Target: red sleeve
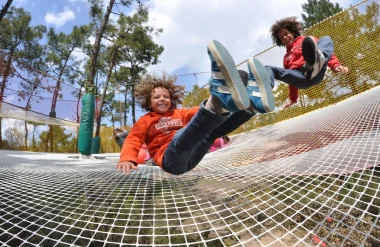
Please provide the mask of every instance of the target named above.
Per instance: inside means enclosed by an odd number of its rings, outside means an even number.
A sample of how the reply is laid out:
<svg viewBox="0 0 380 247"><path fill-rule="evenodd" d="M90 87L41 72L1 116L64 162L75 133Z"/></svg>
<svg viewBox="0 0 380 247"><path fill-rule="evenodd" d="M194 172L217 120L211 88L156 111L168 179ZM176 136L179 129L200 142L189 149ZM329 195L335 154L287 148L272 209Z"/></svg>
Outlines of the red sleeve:
<svg viewBox="0 0 380 247"><path fill-rule="evenodd" d="M136 165L138 164L137 159L138 161L138 154L142 145L145 141L146 133L146 125L144 120L143 122L143 117L141 117L133 126L126 139L122 148L119 162L126 161L130 161L134 163Z"/></svg>
<svg viewBox="0 0 380 247"><path fill-rule="evenodd" d="M297 102L298 98L298 88L292 85L289 85L289 99L293 102Z"/></svg>
<svg viewBox="0 0 380 247"><path fill-rule="evenodd" d="M189 109L185 108L182 108L182 114L185 114L183 115L184 117L184 121L186 125L198 111L199 107L197 106L195 107L193 107Z"/></svg>
<svg viewBox="0 0 380 247"><path fill-rule="evenodd" d="M328 63L328 66L333 70L335 70L335 68L341 65L341 64L337 58L333 53L331 57L331 58Z"/></svg>

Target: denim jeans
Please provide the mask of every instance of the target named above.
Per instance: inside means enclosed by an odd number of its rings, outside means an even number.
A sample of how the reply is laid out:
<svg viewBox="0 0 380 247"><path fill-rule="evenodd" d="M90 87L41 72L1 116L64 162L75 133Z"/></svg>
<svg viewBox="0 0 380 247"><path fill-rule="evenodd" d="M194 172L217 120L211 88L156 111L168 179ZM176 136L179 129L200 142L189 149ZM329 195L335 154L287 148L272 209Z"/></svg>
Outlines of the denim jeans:
<svg viewBox="0 0 380 247"><path fill-rule="evenodd" d="M274 79L281 81L294 86L301 89L306 89L318 84L322 81L326 72L327 66L328 61L330 60L332 55L334 51L334 47L332 39L328 36L324 36L318 40L317 44L320 51L324 54L325 58L325 63L322 69L314 78L310 80L306 78L303 72L298 70L285 69L277 67L271 66L266 66L269 76L271 80L272 86L274 85Z"/></svg>
<svg viewBox="0 0 380 247"><path fill-rule="evenodd" d="M226 116L218 115L208 110L202 105L197 113L187 125L187 126L177 131L164 154L163 163L163 169L167 172L175 175L179 175L187 172L193 169L203 158L206 155L216 138L223 136L231 132L250 119L255 114L244 110L232 113Z"/></svg>

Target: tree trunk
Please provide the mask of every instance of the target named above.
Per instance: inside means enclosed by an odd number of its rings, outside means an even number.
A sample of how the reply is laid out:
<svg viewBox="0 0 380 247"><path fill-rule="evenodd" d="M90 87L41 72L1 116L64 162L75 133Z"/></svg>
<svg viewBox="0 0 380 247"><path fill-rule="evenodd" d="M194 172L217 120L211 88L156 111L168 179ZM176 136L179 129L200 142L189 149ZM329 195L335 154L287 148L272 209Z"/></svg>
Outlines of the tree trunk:
<svg viewBox="0 0 380 247"><path fill-rule="evenodd" d="M28 134L27 121L25 121L25 126L24 124L25 128L24 143L25 147L25 151L28 151L28 142L27 144L28 138Z"/></svg>
<svg viewBox="0 0 380 247"><path fill-rule="evenodd" d="M124 102L124 107L125 105L124 111L121 111L120 115L121 113L123 117L123 126L127 126L127 113L128 109L127 108L128 106L127 101L128 103L127 96L127 90L126 90Z"/></svg>
<svg viewBox="0 0 380 247"><path fill-rule="evenodd" d="M12 60L13 48L12 48L9 55L9 59L6 63L4 72L3 73L3 79L0 88L0 102L4 101L3 100L4 93L7 79L10 73L11 62ZM1 127L2 118L0 118L0 147L2 150L3 146L3 143Z"/></svg>
<svg viewBox="0 0 380 247"><path fill-rule="evenodd" d="M91 62L89 76L88 81L89 85L87 86L93 86L94 84L94 80L96 72L97 66L97 62L99 54L100 48L100 44L110 16L115 0L110 0L104 18L103 22L100 28L98 34L97 32L95 43L92 50L92 55L90 60Z"/></svg>
<svg viewBox="0 0 380 247"><path fill-rule="evenodd" d="M116 51L114 51L114 52L111 56L111 58L109 66L109 72L108 70L106 81L104 85L102 96L100 102L98 115L96 119L96 127L95 136L98 137L99 137L100 131L101 118L102 114L102 109L106 95L107 90L108 86L112 73L113 67L115 66L116 62Z"/></svg>
<svg viewBox="0 0 380 247"><path fill-rule="evenodd" d="M132 104L131 102L132 110L132 119L134 125L136 123L135 108L135 99L134 95L135 85L133 82L131 86Z"/></svg>
<svg viewBox="0 0 380 247"><path fill-rule="evenodd" d="M1 132L2 128L2 118L0 118L0 149L3 149L3 145L2 134L2 130Z"/></svg>
<svg viewBox="0 0 380 247"><path fill-rule="evenodd" d="M7 1L3 8L1 9L0 14L0 22L6 14L8 9L9 9L10 6L13 0L7 0Z"/></svg>
<svg viewBox="0 0 380 247"><path fill-rule="evenodd" d="M48 152L48 148L49 144L48 146L49 142L50 132L50 127L49 125L49 130L46 137L45 150L45 152Z"/></svg>
<svg viewBox="0 0 380 247"><path fill-rule="evenodd" d="M6 83L8 77L10 73L10 69L12 60L12 56L10 55L9 54L9 59L6 63L5 65L5 69L3 74L3 78L0 89L0 101L3 101L4 91L5 91Z"/></svg>
<svg viewBox="0 0 380 247"><path fill-rule="evenodd" d="M81 85L79 92L78 99L76 107L76 120L78 124L80 121L79 109L81 96L82 94L82 90L83 86Z"/></svg>
<svg viewBox="0 0 380 247"><path fill-rule="evenodd" d="M49 114L49 117L56 117L56 111L55 113L56 105L60 88L61 79L63 75L65 69L67 65L69 59L71 55L74 50L74 48L73 47L66 58L65 57L64 63L60 71L55 89L54 90L52 101L51 110ZM50 141L48 137L48 139L46 145L46 150L47 152L49 140L50 142L50 149L52 153L53 151L53 138L54 134L53 127L51 126L49 126L49 133Z"/></svg>
<svg viewBox="0 0 380 247"><path fill-rule="evenodd" d="M50 152L54 152L53 142L54 132L54 128L52 125L50 128L51 133L50 134L50 141L49 139L50 143Z"/></svg>

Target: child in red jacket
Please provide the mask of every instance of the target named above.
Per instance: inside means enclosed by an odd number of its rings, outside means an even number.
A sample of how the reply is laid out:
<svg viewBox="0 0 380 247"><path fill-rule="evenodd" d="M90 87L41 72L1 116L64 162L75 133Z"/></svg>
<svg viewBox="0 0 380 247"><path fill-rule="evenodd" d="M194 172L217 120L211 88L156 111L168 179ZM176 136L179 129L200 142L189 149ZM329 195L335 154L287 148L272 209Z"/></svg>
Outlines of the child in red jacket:
<svg viewBox="0 0 380 247"><path fill-rule="evenodd" d="M301 35L302 27L301 23L296 20L297 17L287 17L275 22L271 29L271 33L272 39L277 46L286 46L286 53L283 60L284 68L270 66L266 66L273 88L275 79L289 84L289 94L290 102L284 108L289 107L297 102L298 98L298 88L302 89L306 89L318 84L323 80L328 65L334 72L341 73L347 73L349 69L340 63L333 53L334 49L333 41L327 35L319 39L314 37Z"/></svg>
<svg viewBox="0 0 380 247"><path fill-rule="evenodd" d="M248 82L248 75L242 75L237 71L234 61L223 45L216 41L210 41L208 45L208 52L211 62L212 75L209 82L211 96L198 107L177 109L177 105L182 103L182 98L184 94L184 86L175 85L175 77L164 76L160 78L148 76L135 86L135 97L142 108L149 111L137 121L131 129L123 146L117 168L117 169L128 175L132 169L137 170L137 160L140 147L145 141L149 152L155 163L170 174L179 175L189 171L195 167L205 155L213 144L215 139L229 133L255 115L255 111L274 111L274 98L269 78L264 67L254 62L252 69L258 85L253 89L248 85L243 84L242 77L246 77ZM257 90L255 95L247 95L254 90Z"/></svg>

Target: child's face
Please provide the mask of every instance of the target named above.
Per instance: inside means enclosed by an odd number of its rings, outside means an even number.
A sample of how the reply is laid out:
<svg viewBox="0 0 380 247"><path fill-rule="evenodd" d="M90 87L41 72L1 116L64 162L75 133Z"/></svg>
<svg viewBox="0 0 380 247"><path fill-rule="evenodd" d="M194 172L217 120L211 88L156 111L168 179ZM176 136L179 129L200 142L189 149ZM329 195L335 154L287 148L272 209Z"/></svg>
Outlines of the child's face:
<svg viewBox="0 0 380 247"><path fill-rule="evenodd" d="M288 29L284 28L277 33L277 36L285 46L292 44L295 38L295 33L289 31Z"/></svg>
<svg viewBox="0 0 380 247"><path fill-rule="evenodd" d="M152 108L153 111L159 113L164 113L168 112L171 107L171 103L170 94L168 90L165 88L159 87L153 89L151 95L149 107Z"/></svg>

